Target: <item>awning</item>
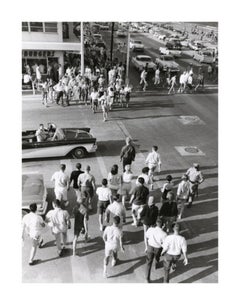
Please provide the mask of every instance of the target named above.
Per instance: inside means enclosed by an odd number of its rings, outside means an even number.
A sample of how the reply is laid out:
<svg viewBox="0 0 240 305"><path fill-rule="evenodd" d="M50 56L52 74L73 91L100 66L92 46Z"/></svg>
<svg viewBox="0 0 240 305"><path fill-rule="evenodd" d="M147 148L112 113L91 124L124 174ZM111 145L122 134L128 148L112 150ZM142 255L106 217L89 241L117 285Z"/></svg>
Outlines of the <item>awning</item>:
<svg viewBox="0 0 240 305"><path fill-rule="evenodd" d="M32 42L22 42L22 50L47 50L52 51L50 50L57 51L78 51L80 55L81 46L81 42L77 43L61 42L34 42L30 41Z"/></svg>

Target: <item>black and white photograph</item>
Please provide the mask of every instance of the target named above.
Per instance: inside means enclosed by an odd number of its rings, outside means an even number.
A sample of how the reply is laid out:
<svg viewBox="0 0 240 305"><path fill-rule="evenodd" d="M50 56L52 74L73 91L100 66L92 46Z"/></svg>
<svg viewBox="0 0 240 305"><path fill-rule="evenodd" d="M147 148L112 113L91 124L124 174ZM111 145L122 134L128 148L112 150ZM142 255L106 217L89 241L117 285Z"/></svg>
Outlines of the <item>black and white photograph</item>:
<svg viewBox="0 0 240 305"><path fill-rule="evenodd" d="M22 229L23 250L22 260L22 282L41 283L51 282L58 283L218 283L218 22L210 22L44 22L22 21Z"/></svg>
<svg viewBox="0 0 240 305"><path fill-rule="evenodd" d="M1 282L3 302L14 304L64 304L68 303L105 304L148 304L156 302L171 304L236 304L238 287L238 261L231 256L239 252L238 234L239 210L237 187L239 167L238 155L239 105L237 96L239 63L238 56L238 2L196 1L187 0L163 2L152 0L147 2L136 0L115 2L110 0L92 1L16 1L2 3L1 17L2 99L1 124L2 136L1 154L2 166L1 184L3 190L1 224Z"/></svg>

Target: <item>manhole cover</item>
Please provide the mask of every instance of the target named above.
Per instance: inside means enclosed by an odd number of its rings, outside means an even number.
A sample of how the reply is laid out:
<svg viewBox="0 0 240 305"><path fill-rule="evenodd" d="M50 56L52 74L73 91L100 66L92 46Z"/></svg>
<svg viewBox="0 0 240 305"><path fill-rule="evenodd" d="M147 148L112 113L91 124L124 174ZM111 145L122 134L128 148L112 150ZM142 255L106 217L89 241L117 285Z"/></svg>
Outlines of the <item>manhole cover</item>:
<svg viewBox="0 0 240 305"><path fill-rule="evenodd" d="M174 148L181 154L179 155L186 156L205 156L205 153L201 151L201 150L196 147L192 146L178 146Z"/></svg>
<svg viewBox="0 0 240 305"><path fill-rule="evenodd" d="M180 115L179 120L183 125L204 125L205 123L197 116L181 116Z"/></svg>
<svg viewBox="0 0 240 305"><path fill-rule="evenodd" d="M187 147L186 146L185 151L189 153L194 153L195 154L199 152L199 149L195 147Z"/></svg>

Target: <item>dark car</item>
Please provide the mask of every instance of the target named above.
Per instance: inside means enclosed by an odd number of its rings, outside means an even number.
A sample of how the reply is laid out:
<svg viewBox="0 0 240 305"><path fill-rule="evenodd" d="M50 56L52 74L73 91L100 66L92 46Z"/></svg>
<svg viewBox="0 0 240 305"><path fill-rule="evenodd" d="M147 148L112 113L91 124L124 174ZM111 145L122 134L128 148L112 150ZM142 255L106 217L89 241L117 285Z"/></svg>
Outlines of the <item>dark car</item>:
<svg viewBox="0 0 240 305"><path fill-rule="evenodd" d="M166 47L170 50L180 50L182 49L182 45L181 45L180 41L169 41L166 43Z"/></svg>
<svg viewBox="0 0 240 305"><path fill-rule="evenodd" d="M53 132L49 132L49 135L46 140L41 142L37 142L36 134L36 130L28 130L22 132L22 159L51 157L68 156L70 155L74 158L80 158L84 157L88 153L95 152L97 149L97 144L96 139L89 133L91 128L57 128Z"/></svg>

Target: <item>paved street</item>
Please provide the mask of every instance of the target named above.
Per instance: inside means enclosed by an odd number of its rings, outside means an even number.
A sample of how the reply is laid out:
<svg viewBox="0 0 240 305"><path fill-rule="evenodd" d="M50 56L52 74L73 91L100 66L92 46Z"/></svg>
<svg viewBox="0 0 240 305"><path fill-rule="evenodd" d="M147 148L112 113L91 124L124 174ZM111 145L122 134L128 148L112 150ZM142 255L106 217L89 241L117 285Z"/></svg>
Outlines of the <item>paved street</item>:
<svg viewBox="0 0 240 305"><path fill-rule="evenodd" d="M163 165L160 180L155 183L153 193L159 206L160 196L159 187L163 184L165 176L170 173L174 178L174 184L177 185L181 176L193 162L199 162L205 179L199 190L199 195L192 209L186 209L185 216L182 221L183 229L182 234L188 239L189 265L184 267L181 260L178 269L170 278L170 282L193 282L216 283L218 279L218 185L217 127L218 107L217 94L209 92L207 94L179 95L159 95L139 94L133 97L129 109L121 109L115 108L109 115L109 122L102 122L102 113L92 114L87 106L74 104L63 108L51 103L48 109L42 105L39 96L23 98L22 117L23 129L36 129L39 123L55 122L58 126L67 127L91 127L91 131L97 138L99 147L96 155L81 160L82 165L90 164L98 185L114 163L119 164L119 152L127 135L131 135L137 148L137 156L132 168L135 176L139 175L150 147L155 144L159 146ZM26 240L23 250L23 282L144 282L145 258L142 227L134 228L130 225L131 219L129 209L126 227L124 225L125 241L125 253L119 255L120 261L119 265L112 269L108 279L103 279L102 274L104 252L102 239L99 231L95 203L95 208L90 216L89 225L89 232L91 239L86 245L82 240L78 244L78 253L77 257L72 257L71 243L73 236L73 228L69 232L68 239L69 245L62 259L58 258L52 235L48 227L44 231L45 248L39 250L36 257L40 261L34 266L28 266L28 257L30 244ZM47 188L49 202L53 201L53 186L50 181L52 173L58 170L59 165L62 161L66 164L68 174L74 169L77 160L55 158L44 160L34 160L23 162L23 172L38 172L43 174ZM196 147L197 155L181 155L176 147ZM157 270L153 268L152 277L153 282L163 282L163 267ZM75 202L72 189L68 194L71 202L69 209L70 213ZM184 116L195 116L189 119Z"/></svg>

